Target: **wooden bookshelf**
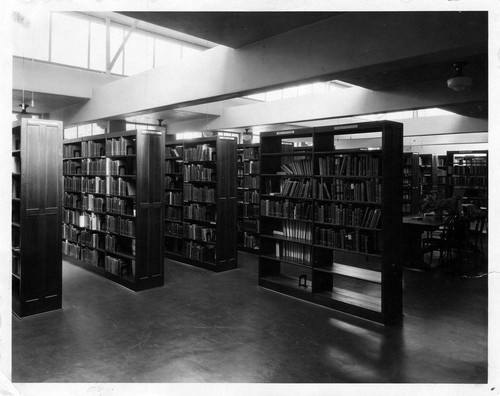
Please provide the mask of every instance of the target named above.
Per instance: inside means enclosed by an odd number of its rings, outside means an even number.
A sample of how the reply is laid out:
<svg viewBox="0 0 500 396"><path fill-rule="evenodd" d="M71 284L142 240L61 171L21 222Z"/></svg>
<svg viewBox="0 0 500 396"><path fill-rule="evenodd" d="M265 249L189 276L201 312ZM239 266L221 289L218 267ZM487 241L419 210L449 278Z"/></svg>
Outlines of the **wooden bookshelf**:
<svg viewBox="0 0 500 396"><path fill-rule="evenodd" d="M164 285L163 248L163 175L164 135L162 131L134 130L122 132L115 132L63 141L64 197L63 226L63 253L73 263L136 291Z"/></svg>
<svg viewBox="0 0 500 396"><path fill-rule="evenodd" d="M414 214L419 212L420 206L419 199L420 201L420 176L419 157L418 153L403 153L403 182L402 186L403 190L403 215Z"/></svg>
<svg viewBox="0 0 500 396"><path fill-rule="evenodd" d="M236 233L237 209L236 166L237 146L236 140L231 137L216 136L198 139L165 143L166 160L165 185L165 248L165 257L217 272L233 269L237 267Z"/></svg>
<svg viewBox="0 0 500 396"><path fill-rule="evenodd" d="M184 147L182 141L175 141L171 142L166 142L165 147L165 228L164 249L165 255L175 259L183 257L183 191L184 187L183 180L183 151Z"/></svg>
<svg viewBox="0 0 500 396"><path fill-rule="evenodd" d="M261 246L259 260L259 285L292 296L385 324L402 317L402 281L400 244L402 225L402 124L385 121L302 129L295 131L261 133Z"/></svg>
<svg viewBox="0 0 500 396"><path fill-rule="evenodd" d="M448 192L449 196L457 196L462 197L462 202L474 204L477 209L483 208L487 208L488 204L488 150L477 150L475 151L447 151L447 175L450 188Z"/></svg>
<svg viewBox="0 0 500 396"><path fill-rule="evenodd" d="M12 310L20 318L62 308L62 262L60 246L61 232L62 160L61 144L63 129L62 122L25 118L14 123L12 130L12 158L13 162L12 183Z"/></svg>
<svg viewBox="0 0 500 396"><path fill-rule="evenodd" d="M432 193L433 191L437 191L437 156L432 154L419 154L418 158L419 162L419 200L423 197Z"/></svg>
<svg viewBox="0 0 500 396"><path fill-rule="evenodd" d="M238 187L238 226L237 245L239 250L251 253L258 254L259 248L260 212L260 144L240 144L238 147L238 156L237 169L238 175L237 179Z"/></svg>

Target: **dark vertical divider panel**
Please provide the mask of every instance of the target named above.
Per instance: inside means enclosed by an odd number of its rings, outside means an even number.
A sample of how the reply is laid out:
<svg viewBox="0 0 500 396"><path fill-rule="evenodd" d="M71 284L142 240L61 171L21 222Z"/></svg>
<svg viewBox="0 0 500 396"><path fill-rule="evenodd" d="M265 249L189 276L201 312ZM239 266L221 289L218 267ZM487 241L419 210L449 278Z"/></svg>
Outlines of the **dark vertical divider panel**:
<svg viewBox="0 0 500 396"><path fill-rule="evenodd" d="M61 219L62 171L62 122L31 119L22 119L20 131L20 152L21 174L20 205L20 251L13 250L13 260L17 261L20 267L17 276L13 273L13 282L18 282L19 293L13 296L13 307L16 314L21 317L61 308L62 295Z"/></svg>
<svg viewBox="0 0 500 396"><path fill-rule="evenodd" d="M382 210L384 214L383 221L383 240L384 252L382 258L382 311L385 323L402 316L402 265L401 261L402 211L402 205L395 204L392 197L402 197L402 175L401 177L403 141L402 128L398 123L387 123L382 137L385 159L382 163L383 183L383 197Z"/></svg>
<svg viewBox="0 0 500 396"><path fill-rule="evenodd" d="M140 273L139 282L147 284L163 284L164 273L163 264L163 220L164 160L164 134L156 131L139 131L137 138L138 162L138 220L137 237Z"/></svg>
<svg viewBox="0 0 500 396"><path fill-rule="evenodd" d="M227 178L225 182L227 190L226 195L227 204L226 207L226 216L227 222L226 227L227 239L231 241L225 245L227 250L226 255L229 261L236 260L237 252L237 243L236 239L237 235L237 185L236 181L237 175L237 145L235 140L223 140L226 146L224 151L227 162L223 172Z"/></svg>
<svg viewBox="0 0 500 396"><path fill-rule="evenodd" d="M236 225L237 219L236 208L236 190L236 141L231 138L226 138L220 137L217 141L217 188L218 192L217 221L217 244L218 264L219 270L231 269L236 267Z"/></svg>
<svg viewBox="0 0 500 396"><path fill-rule="evenodd" d="M137 274L137 286L139 290L156 286L162 285L164 281L163 258L163 226L162 217L163 203L162 199L163 183L163 167L164 133L157 131L138 130L137 135L137 224L136 230L137 256L136 270Z"/></svg>

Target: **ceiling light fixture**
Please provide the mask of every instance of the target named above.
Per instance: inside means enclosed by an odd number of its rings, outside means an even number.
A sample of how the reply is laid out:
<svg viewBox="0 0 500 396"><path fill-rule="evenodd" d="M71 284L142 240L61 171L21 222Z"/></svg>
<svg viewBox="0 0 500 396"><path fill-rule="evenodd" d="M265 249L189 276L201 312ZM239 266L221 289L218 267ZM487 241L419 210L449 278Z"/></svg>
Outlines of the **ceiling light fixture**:
<svg viewBox="0 0 500 396"><path fill-rule="evenodd" d="M246 142L251 141L253 138L253 132L248 128L246 128L242 135L243 141Z"/></svg>
<svg viewBox="0 0 500 396"><path fill-rule="evenodd" d="M472 85L472 78L464 75L463 71L463 67L468 63L465 62L457 62L453 64L454 70L452 76L447 81L447 87L457 92L463 91L468 88Z"/></svg>
<svg viewBox="0 0 500 396"><path fill-rule="evenodd" d="M23 118L32 118L31 114L28 114L27 111L26 111L29 106L29 105L23 102L24 103L19 104L19 107L21 107L21 112L16 115L16 118L19 120Z"/></svg>

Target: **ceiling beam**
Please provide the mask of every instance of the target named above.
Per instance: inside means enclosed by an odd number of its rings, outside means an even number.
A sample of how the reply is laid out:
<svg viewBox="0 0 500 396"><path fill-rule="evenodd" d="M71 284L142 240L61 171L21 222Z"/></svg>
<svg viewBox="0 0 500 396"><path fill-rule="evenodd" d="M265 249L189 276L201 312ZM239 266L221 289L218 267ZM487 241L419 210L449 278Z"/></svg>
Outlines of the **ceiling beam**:
<svg viewBox="0 0 500 396"><path fill-rule="evenodd" d="M15 90L21 90L39 92L55 95L70 96L90 99L93 94L93 88L105 85L109 83L124 78L116 75L107 76L103 73L46 62L34 60L28 61L18 57L13 57L13 69L12 88Z"/></svg>
<svg viewBox="0 0 500 396"><path fill-rule="evenodd" d="M225 108L220 117L204 121L200 120L192 123L186 122L181 124L168 125L167 132L182 132L182 127L192 131L197 128L201 130L236 129L262 125L278 125L345 117L351 117L370 114L394 112L422 108L440 107L445 103L451 104L456 103L482 103L483 96L481 87L472 87L470 91L459 93L437 86L437 83L428 83L426 89L420 87L419 94L412 95L406 92L379 92L357 87L339 90L333 93L310 95L287 99Z"/></svg>
<svg viewBox="0 0 500 396"><path fill-rule="evenodd" d="M419 65L424 56L428 61L442 60L443 54L452 59L487 52L487 13L467 12L438 12L432 13L412 12L406 13L345 13L333 18L279 35L239 50L217 47L186 60L176 61L166 66L135 75L95 89L89 102L62 114L67 123L76 123L133 114L140 114L204 103L241 96L272 87L280 87L305 82L336 79L374 66L380 71L385 63L391 67L398 63L408 66ZM432 98L420 96L420 103L429 100L428 106L433 106ZM487 91L482 98L487 100Z"/></svg>

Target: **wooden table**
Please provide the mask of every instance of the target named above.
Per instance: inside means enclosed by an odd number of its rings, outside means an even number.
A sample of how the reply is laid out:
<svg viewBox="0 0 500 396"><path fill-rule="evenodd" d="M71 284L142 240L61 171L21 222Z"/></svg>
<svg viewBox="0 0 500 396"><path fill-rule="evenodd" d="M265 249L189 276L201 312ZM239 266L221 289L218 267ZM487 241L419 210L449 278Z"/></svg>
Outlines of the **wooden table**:
<svg viewBox="0 0 500 396"><path fill-rule="evenodd" d="M403 264L411 268L428 270L430 268L429 264L425 263L423 258L422 243L422 233L436 230L445 223L446 218L437 218L434 216L429 216L409 215L403 217L403 253Z"/></svg>

